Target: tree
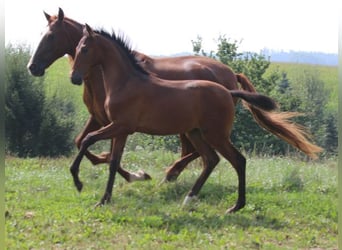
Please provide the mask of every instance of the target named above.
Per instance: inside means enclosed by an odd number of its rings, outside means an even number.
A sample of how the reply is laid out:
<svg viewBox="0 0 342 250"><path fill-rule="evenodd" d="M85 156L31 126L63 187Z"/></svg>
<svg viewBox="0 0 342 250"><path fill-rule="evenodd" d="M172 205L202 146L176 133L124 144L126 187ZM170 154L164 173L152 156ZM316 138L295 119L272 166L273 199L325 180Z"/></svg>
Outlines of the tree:
<svg viewBox="0 0 342 250"><path fill-rule="evenodd" d="M337 125L336 127L337 122L335 117L333 114L329 114L326 120L325 134L324 143L326 151L331 154L335 154L337 153L338 143L338 134Z"/></svg>
<svg viewBox="0 0 342 250"><path fill-rule="evenodd" d="M311 70L305 70L297 75L301 84L297 87L296 91L296 95L302 100L301 104L297 110L305 114L298 118L299 122L308 128L309 132L312 133L314 139L319 145L324 146L324 141L326 130L325 131L326 113L326 106L328 102L328 96L329 92L325 88L324 83L321 79L317 71Z"/></svg>
<svg viewBox="0 0 342 250"><path fill-rule="evenodd" d="M216 56L218 60L232 68L236 72L245 74L250 80L259 92L263 94L269 95L279 79L279 74L273 73L267 79L264 75L270 64L269 58L266 58L264 55L250 52L244 53L238 52L239 44L236 40L232 41L224 36L220 36L218 39L217 51ZM232 142L238 147L248 152L253 152L257 153L261 152L272 153L282 151L278 147L279 139L262 129L256 122L252 122L253 118L249 111L242 107L242 105L238 105L236 108L236 113L232 135ZM280 143L282 149L284 145Z"/></svg>
<svg viewBox="0 0 342 250"><path fill-rule="evenodd" d="M47 99L45 95L44 82L44 78L37 78L30 76L26 68L26 65L30 57L29 48L23 44L16 47L8 45L5 51L5 58L6 62L5 69L5 129L6 149L7 153L13 153L20 157L33 156L56 156L69 153L72 145L71 135L72 131L73 123L71 119L74 109L71 102L66 104L57 98ZM65 106L69 106L69 113L62 111Z"/></svg>
<svg viewBox="0 0 342 250"><path fill-rule="evenodd" d="M208 52L210 53L205 52L202 48L202 38L201 36L197 36L197 40L191 40L193 47L193 51L195 55L200 55L212 58L214 57L213 52L213 51Z"/></svg>
<svg viewBox="0 0 342 250"><path fill-rule="evenodd" d="M280 78L277 82L278 82L276 86L272 92L271 92L273 97L274 96L279 104L282 111L291 111L295 112L300 110L300 107L302 103L302 101L299 96L295 93L295 91L292 86L292 84L289 80L286 72L280 72L281 77Z"/></svg>
<svg viewBox="0 0 342 250"><path fill-rule="evenodd" d="M228 37L227 39L225 35L220 35L218 39L216 58L223 63L223 64L228 65L233 69L238 72L242 72L241 66L242 68L241 58L243 54L237 52L238 48L238 43L237 41L231 42L229 38Z"/></svg>
<svg viewBox="0 0 342 250"><path fill-rule="evenodd" d="M219 36L216 54L212 52L212 57L231 67L235 72L245 74L253 84L258 92L271 96L281 104L282 111L294 111L312 114L313 117L304 116L293 120L310 128L308 129L315 129L315 136L322 138L322 127L317 126L320 122L317 117L325 118L323 113L326 97L324 89L316 76L312 76L308 75L303 88L299 91L293 88L286 74L276 70L266 75L265 74L270 65L270 59L261 54L247 52L243 53L238 53L238 42L229 40L224 36ZM286 154L289 150L288 144L268 132L264 131L256 122L251 122L253 119L250 113L239 105L237 105L234 126L231 139L236 146L248 152L275 154ZM208 55L201 48L201 39L193 43L195 53L202 51L202 55Z"/></svg>

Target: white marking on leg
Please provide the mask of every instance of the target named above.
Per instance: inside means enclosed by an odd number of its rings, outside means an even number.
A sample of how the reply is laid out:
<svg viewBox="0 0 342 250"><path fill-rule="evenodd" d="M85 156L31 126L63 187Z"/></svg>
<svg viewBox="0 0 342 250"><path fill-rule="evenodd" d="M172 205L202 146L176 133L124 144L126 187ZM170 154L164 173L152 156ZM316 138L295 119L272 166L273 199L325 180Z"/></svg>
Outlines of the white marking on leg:
<svg viewBox="0 0 342 250"><path fill-rule="evenodd" d="M193 200L197 198L196 196L191 196L187 195L184 200L182 205L183 207L187 205Z"/></svg>
<svg viewBox="0 0 342 250"><path fill-rule="evenodd" d="M135 173L131 173L130 176L130 182L137 181L141 181L145 180L145 172L143 170L139 170L139 171Z"/></svg>

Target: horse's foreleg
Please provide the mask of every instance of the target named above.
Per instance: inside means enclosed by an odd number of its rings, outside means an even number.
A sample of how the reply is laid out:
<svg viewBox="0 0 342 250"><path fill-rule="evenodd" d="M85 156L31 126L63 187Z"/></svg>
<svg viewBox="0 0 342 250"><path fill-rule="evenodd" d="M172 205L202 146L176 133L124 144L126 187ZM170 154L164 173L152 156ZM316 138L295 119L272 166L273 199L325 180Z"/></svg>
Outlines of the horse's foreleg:
<svg viewBox="0 0 342 250"><path fill-rule="evenodd" d="M85 125L85 126L78 136L76 137L75 142L75 143L80 150L81 143L82 141L88 133L95 131L101 128L102 126L95 120L93 116L90 116ZM93 165L95 165L103 163L109 163L110 157L110 153L108 152L104 152L99 155L94 154L87 150L84 155L90 160Z"/></svg>
<svg viewBox="0 0 342 250"><path fill-rule="evenodd" d="M96 131L90 133L82 140L79 152L76 157L70 168L71 174L72 174L75 185L77 187L78 191L81 191L83 186L81 181L79 179L79 165L89 146L93 144L99 140L109 139L126 134L130 134L130 131L126 128L117 125L113 123L110 123L110 124Z"/></svg>
<svg viewBox="0 0 342 250"><path fill-rule="evenodd" d="M83 186L83 185L79 178L79 166L82 159L87 149L91 144L82 142L81 146L79 151L70 168L70 171L73 177L74 183L76 187L79 192L82 190Z"/></svg>
<svg viewBox="0 0 342 250"><path fill-rule="evenodd" d="M115 179L115 176L117 171L120 167L120 163L127 138L128 135L123 135L116 137L113 141L112 146L112 150L110 163L109 170L109 176L105 192L102 198L99 203L96 204L96 206L100 206L110 202L112 195L112 191Z"/></svg>
<svg viewBox="0 0 342 250"><path fill-rule="evenodd" d="M84 128L78 136L76 137L75 142L78 148L80 149L81 143L82 141L88 133L95 131L101 128L102 126L91 116L90 116ZM150 175L141 170L136 173L127 171L119 166L117 170L120 175L128 182L147 180L148 180L152 179ZM86 149L85 155L91 162L94 166L95 165L103 163L110 163L110 152L103 152L99 155L94 154L87 150Z"/></svg>

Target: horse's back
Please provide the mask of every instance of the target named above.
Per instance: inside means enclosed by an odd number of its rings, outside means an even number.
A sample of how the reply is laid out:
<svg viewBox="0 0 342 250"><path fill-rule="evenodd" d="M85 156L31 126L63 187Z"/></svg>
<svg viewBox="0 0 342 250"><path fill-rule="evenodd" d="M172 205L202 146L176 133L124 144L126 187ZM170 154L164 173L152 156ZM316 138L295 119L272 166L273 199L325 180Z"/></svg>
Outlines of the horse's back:
<svg viewBox="0 0 342 250"><path fill-rule="evenodd" d="M153 58L147 57L143 60L141 65L149 71L152 72L161 78L171 80L194 80L198 79L211 81L216 82L222 85L228 89L238 89L237 81L236 76L232 69L226 65L214 59L202 56L181 56L179 57L171 57Z"/></svg>

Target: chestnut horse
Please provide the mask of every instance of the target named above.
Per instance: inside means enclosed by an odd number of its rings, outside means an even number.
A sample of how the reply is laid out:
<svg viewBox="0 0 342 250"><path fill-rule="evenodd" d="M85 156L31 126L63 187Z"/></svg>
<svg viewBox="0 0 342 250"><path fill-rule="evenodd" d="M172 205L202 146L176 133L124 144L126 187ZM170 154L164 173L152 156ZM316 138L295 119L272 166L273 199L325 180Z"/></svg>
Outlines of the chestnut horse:
<svg viewBox="0 0 342 250"><path fill-rule="evenodd" d="M152 58L136 51L135 55L141 66L146 70L153 73L161 78L172 80L201 79L214 81L222 85L228 89L238 89L238 81L243 89L252 92L257 92L253 86L243 74L236 74L227 66L215 60L206 57L192 56L164 58ZM83 25L69 18L65 17L62 9L59 9L58 16L51 16L45 13L45 16L48 22L48 30L42 38L34 54L28 63L28 67L32 75L39 76L43 75L46 69L57 59L67 54L73 59L75 55L75 49L82 35ZM303 131L302 127L288 120L298 114L290 112L271 113L260 110L244 102L244 106L250 110L258 124L267 130L300 150L311 157L315 158L317 153L322 150L308 141L307 134ZM83 131L78 135L75 141L78 148L81 141L88 133L108 124L104 109L104 91L102 75L99 67L93 67L88 73L85 82L97 84L84 84L84 89L83 98L90 114L90 116ZM181 134L182 150L182 158L173 164L167 171L166 180L170 180L175 179L191 160L199 157L185 136ZM100 155L95 155L90 152L86 152L86 156L94 165L101 163L108 162L109 158L107 152ZM139 175L130 173L119 167L118 171L127 181L131 181L137 178L149 178L147 174Z"/></svg>
<svg viewBox="0 0 342 250"><path fill-rule="evenodd" d="M100 140L115 138L112 148L109 175L106 190L98 205L102 205L110 201L116 172L119 165L127 137L131 134L138 132L154 135L161 135L184 134L189 140L203 160L204 166L201 174L186 197L184 203L186 203L196 196L219 160L216 150L232 164L238 174L238 198L236 204L226 212L234 212L244 207L245 203L245 169L246 159L233 146L230 141L230 137L235 111L234 97L241 98L260 109L272 110L277 107L275 103L271 98L255 93L239 90L233 90L229 91L214 82L203 80L181 80L176 81L161 79L147 72L138 64L135 55L124 39L114 33L110 34L102 30L94 32L87 24L83 35L77 47L75 59L71 74L71 82L80 85L90 68L101 66L103 73L105 93L105 112L110 124L96 131L90 133L82 140L79 152L70 169L75 185L80 192L83 186L78 176L80 163L88 147Z"/></svg>

